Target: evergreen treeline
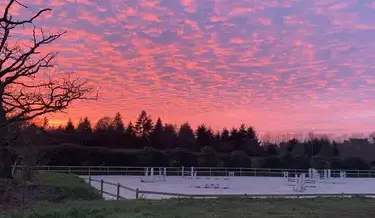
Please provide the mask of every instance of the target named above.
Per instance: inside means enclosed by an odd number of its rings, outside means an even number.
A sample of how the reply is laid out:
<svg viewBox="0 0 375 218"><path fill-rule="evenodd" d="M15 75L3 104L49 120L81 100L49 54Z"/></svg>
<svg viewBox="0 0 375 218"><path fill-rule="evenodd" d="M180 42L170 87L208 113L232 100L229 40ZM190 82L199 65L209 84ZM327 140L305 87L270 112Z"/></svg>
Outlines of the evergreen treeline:
<svg viewBox="0 0 375 218"><path fill-rule="evenodd" d="M131 166L184 166L233 167L284 168L307 168L311 167L322 168L369 169L375 159L368 155L369 151L373 147L367 139L350 140L343 143L337 143L326 138L311 138L303 142L293 139L279 144L261 143L256 132L253 127L242 124L238 128L224 129L219 132L215 132L208 126L202 123L195 130L187 123L177 126L167 123L163 123L159 117L155 122L146 111L142 111L135 123L130 122L125 125L119 112L113 117L103 117L93 126L87 117L79 121L77 127L69 120L66 126L53 129L49 129L45 131L50 146L45 147L49 153L46 164L57 165L108 165ZM362 148L358 153L358 146Z"/></svg>

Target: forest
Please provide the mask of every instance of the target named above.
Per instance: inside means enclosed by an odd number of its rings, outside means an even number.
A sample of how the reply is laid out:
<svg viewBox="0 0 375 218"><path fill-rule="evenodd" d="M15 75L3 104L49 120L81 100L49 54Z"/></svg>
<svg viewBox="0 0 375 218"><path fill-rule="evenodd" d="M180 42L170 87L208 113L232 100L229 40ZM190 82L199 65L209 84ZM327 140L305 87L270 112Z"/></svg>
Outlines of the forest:
<svg viewBox="0 0 375 218"><path fill-rule="evenodd" d="M30 125L42 131L39 136L42 143L35 146L43 153L45 158L41 158L40 164L59 165L94 165L117 166L183 166L228 167L276 168L303 169L311 167L317 168L348 169L370 169L375 163L375 158L372 157L374 145L368 138L358 139L349 139L342 142L336 142L324 136L316 137L312 136L304 141L293 138L278 143L261 140L253 127L243 124L238 127L215 132L207 125L201 124L194 130L189 123L184 123L179 126L162 122L161 117L155 120L143 109L135 122L124 123L119 112L113 117L105 116L92 125L88 117L81 119L75 126L70 119L66 125L55 128L49 127L47 118L38 125Z"/></svg>

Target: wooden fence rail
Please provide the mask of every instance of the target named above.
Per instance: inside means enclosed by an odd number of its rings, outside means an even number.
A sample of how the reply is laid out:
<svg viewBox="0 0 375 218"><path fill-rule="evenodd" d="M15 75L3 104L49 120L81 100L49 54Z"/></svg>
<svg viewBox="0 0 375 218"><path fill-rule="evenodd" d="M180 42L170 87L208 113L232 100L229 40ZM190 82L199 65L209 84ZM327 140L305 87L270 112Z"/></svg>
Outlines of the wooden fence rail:
<svg viewBox="0 0 375 218"><path fill-rule="evenodd" d="M108 195L116 198L116 200L125 199L125 198L120 195L120 190L121 188L126 190L131 191L135 193L137 193L138 190L137 189L133 189L120 184L121 183L113 183L102 180L96 180L91 178L89 175L88 182L91 186L92 182L96 182L100 183L100 190L99 190L102 197L106 194ZM117 190L116 194L111 193L104 191L104 184L115 186L116 186ZM136 195L137 197L137 194Z"/></svg>

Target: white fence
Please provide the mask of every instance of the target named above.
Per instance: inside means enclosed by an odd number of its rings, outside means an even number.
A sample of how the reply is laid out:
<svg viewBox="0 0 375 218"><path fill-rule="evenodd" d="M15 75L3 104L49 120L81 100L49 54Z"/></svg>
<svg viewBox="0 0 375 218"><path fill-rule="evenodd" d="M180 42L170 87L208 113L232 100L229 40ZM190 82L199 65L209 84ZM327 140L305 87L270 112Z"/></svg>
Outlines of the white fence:
<svg viewBox="0 0 375 218"><path fill-rule="evenodd" d="M135 199L141 199L143 194L147 194L167 196L174 198L302 198L325 197L332 197L336 198L338 197L342 198L347 197L375 197L374 193L347 194L343 193L339 194L329 194L321 193L323 194L316 193L312 194L302 193L299 192L294 194L193 194L175 193L167 192L145 191L141 190L137 188L135 189L118 184L107 182L103 180L96 180L89 177L87 182L91 185L94 181L100 183L100 187L99 191L102 197L106 194L113 197L117 200L124 200L125 198L120 195L120 189L125 189L125 190L133 192L135 196ZM115 186L118 188L116 194L111 193L104 191L104 184Z"/></svg>
<svg viewBox="0 0 375 218"><path fill-rule="evenodd" d="M145 169L151 167L133 167L111 166L36 166L34 170L50 171L64 173L83 175L119 175L140 176L144 175ZM211 168L207 167L193 167L199 176L228 176L230 172L234 172L236 176L252 176L275 177L283 177L284 172L289 172L290 177L295 175L293 174L299 174L304 173L308 174L308 169L281 169L259 168L223 168L215 167ZM375 170L332 170L331 173L332 177L340 177L340 172L346 172L346 177L351 178L375 178ZM183 172L189 170L189 167L166 167L166 172L167 176L182 176ZM18 166L19 170L24 166Z"/></svg>

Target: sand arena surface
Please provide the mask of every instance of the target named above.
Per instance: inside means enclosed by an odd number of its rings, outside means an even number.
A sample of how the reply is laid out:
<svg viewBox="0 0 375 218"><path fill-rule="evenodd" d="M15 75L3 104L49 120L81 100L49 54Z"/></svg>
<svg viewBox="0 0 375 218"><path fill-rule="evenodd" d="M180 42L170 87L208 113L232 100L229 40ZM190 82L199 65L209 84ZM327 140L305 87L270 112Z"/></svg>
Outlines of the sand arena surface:
<svg viewBox="0 0 375 218"><path fill-rule="evenodd" d="M289 186L287 178L279 177L232 177L227 180L222 177L197 177L200 179L187 179L182 177L172 176L167 176L165 181L155 181L151 183L145 183L141 182L140 176L92 176L91 178L95 180L99 180L103 179L104 181L123 185L134 189L138 188L138 190L187 194L296 194L297 192L293 191L293 186ZM375 194L375 178L329 178L331 179L318 181L314 184L315 188L307 187L303 194L339 194L343 193L348 194L359 194L368 193ZM122 189L120 189L120 196L129 199L134 199L136 196L134 192ZM139 197L150 199L158 199L171 198L171 196L166 196L150 194L145 194ZM107 192L116 194L117 190L116 186L104 184L103 189ZM216 189L212 188L194 188L198 186L204 187L206 184L211 185L211 184L220 187ZM100 182L92 182L92 186L100 191ZM103 196L108 200L116 198L106 195ZM81 176L87 181L88 176ZM230 187L225 190L224 187ZM312 184L305 184L308 186Z"/></svg>

